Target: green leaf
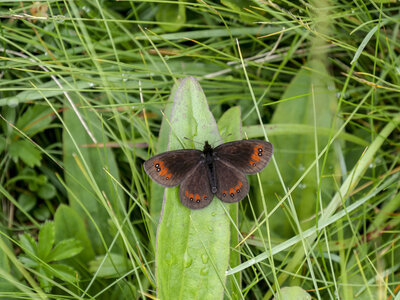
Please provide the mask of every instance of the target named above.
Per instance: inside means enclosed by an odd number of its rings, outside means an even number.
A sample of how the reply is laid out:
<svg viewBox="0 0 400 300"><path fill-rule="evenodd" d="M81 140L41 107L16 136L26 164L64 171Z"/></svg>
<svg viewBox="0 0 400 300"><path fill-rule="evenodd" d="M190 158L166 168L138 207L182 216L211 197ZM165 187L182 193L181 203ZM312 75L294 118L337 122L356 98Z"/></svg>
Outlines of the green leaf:
<svg viewBox="0 0 400 300"><path fill-rule="evenodd" d="M16 127L22 131L30 137L46 129L51 122L52 118L53 111L50 106L38 105L32 105L17 119ZM16 135L20 134L16 131L12 132Z"/></svg>
<svg viewBox="0 0 400 300"><path fill-rule="evenodd" d="M90 241L84 222L79 214L73 209L66 205L63 204L58 207L54 217L55 229L55 235L56 243L66 239L73 238L79 240L83 249L78 255L78 257L82 262L86 263L94 258L95 254Z"/></svg>
<svg viewBox="0 0 400 300"><path fill-rule="evenodd" d="M242 21L249 22L253 22L258 21L256 17L246 13L245 9L251 9L251 6L253 6L258 3L250 0L221 0L221 3L226 6L230 8L239 14Z"/></svg>
<svg viewBox="0 0 400 300"><path fill-rule="evenodd" d="M137 290L135 286L133 284L126 280L121 280L118 285L116 285L112 294L109 299L112 300L126 300L137 299Z"/></svg>
<svg viewBox="0 0 400 300"><path fill-rule="evenodd" d="M0 106L10 106L14 107L20 103L36 100L40 100L44 99L44 97L48 98L58 96L63 94L64 90L57 85L54 80L50 80L47 82L42 84L35 87L36 90L26 90L21 92L14 96L3 98L0 102ZM89 81L76 81L76 79L71 77L63 77L63 84L66 89L71 89L71 85L74 85L73 89L79 90L89 88L94 84Z"/></svg>
<svg viewBox="0 0 400 300"><path fill-rule="evenodd" d="M53 184L47 183L43 184L45 185L40 186L39 191L38 189L38 194L42 199L49 200L56 196L56 189Z"/></svg>
<svg viewBox="0 0 400 300"><path fill-rule="evenodd" d="M315 60L310 63L308 68L301 69L289 85L282 98L286 99L297 96L297 101L287 101L279 103L269 126L291 123L294 129L291 135L271 135L270 140L274 147L274 155L286 186L292 187L303 174L310 164L314 162L316 156L315 149L315 139L313 134L304 135L296 133L296 124L302 124L319 128L331 129L333 117L336 111L336 98L333 81L323 63ZM302 228L307 229L313 224L314 220L303 221L315 214L315 208L317 204L317 196L319 187L323 192L322 199L327 203L335 190L334 178L338 164L333 151L330 151L322 174L318 175L321 181L321 187L318 186L318 182L315 169L311 170L290 196L293 198L299 220L302 224ZM263 189L268 209L274 208L277 204L277 198L283 197L284 193L279 177L274 167L270 164L261 174L262 186L267 187ZM292 222L288 222L284 210L277 210L270 218L271 229L276 236L285 237L293 236ZM253 202L259 214L264 210L262 200L258 189L253 189ZM328 142L329 136L318 136L318 152L322 150ZM319 166L323 165L323 158L321 158ZM314 113L314 102L316 112Z"/></svg>
<svg viewBox="0 0 400 300"><path fill-rule="evenodd" d="M293 287L284 287L280 289L281 297L277 299L283 299L288 300L292 299L301 300L310 300L312 299L310 295L303 289L301 287L295 286L291 286ZM274 300L278 298L276 298L274 297Z"/></svg>
<svg viewBox="0 0 400 300"><path fill-rule="evenodd" d="M29 193L23 193L19 195L18 200L19 205L20 203L21 208L27 212L28 212L34 208L36 206L37 200L35 196Z"/></svg>
<svg viewBox="0 0 400 300"><path fill-rule="evenodd" d="M118 254L112 253L107 255L107 257L103 256L97 256L94 260L89 263L89 272L94 273L99 277L108 278L116 278L126 273L133 268L133 267L128 258Z"/></svg>
<svg viewBox="0 0 400 300"><path fill-rule="evenodd" d="M40 162L42 157L41 153L31 142L24 140L20 140L10 143L10 144L8 148L10 156L14 159L15 163L16 162L20 159L27 165L31 167L38 166L40 166Z"/></svg>
<svg viewBox="0 0 400 300"><path fill-rule="evenodd" d="M120 182L119 172L112 149L105 147L86 147L83 145L92 145L93 141L83 127L75 112L71 109L66 109L64 113L63 150L64 156L65 178L67 187L70 206L79 213L88 227L89 237L94 250L100 253L105 253L104 242L109 245L114 238L109 232L107 219L110 218L110 207L112 207L113 213L117 216L123 215L121 211L125 208L125 198L120 188L114 182L111 178L112 176L116 182ZM88 127L98 143L105 145L108 141L107 134L102 127L102 121L95 112L88 110L82 116Z"/></svg>
<svg viewBox="0 0 400 300"><path fill-rule="evenodd" d="M39 267L37 270L39 274L37 277L41 287L42 288L48 293L50 292L52 287L52 283L49 281L53 279L53 275L52 275L50 270L45 266L41 265L43 266L39 266Z"/></svg>
<svg viewBox="0 0 400 300"><path fill-rule="evenodd" d="M31 256L37 255L37 245L33 237L26 233L19 235L19 237L21 245L22 250L28 255Z"/></svg>
<svg viewBox="0 0 400 300"><path fill-rule="evenodd" d="M18 256L19 261L27 267L30 268L36 268L39 264L37 260L38 259L32 259L32 258L27 256L23 254L22 254Z"/></svg>
<svg viewBox="0 0 400 300"><path fill-rule="evenodd" d="M223 203L215 198L209 206L200 210L190 210L181 204L178 194L178 188L170 188L165 190L165 200L160 224L158 229L156 259L156 272L158 287L158 299L214 299L221 298L224 290L225 274L228 265L229 255L229 220L223 207L229 208L228 204ZM217 144L220 139L216 123L208 107L206 98L198 82L192 76L182 80L174 96L174 102L169 119L171 125L169 146L170 150L185 148L194 148L194 144L183 138L185 137L202 143L207 140L213 145ZM201 147L196 143L196 147Z"/></svg>
<svg viewBox="0 0 400 300"><path fill-rule="evenodd" d="M39 220L44 221L48 219L49 219L50 215L51 215L49 210L48 207L44 206L41 206L41 207L34 209L33 214L35 218Z"/></svg>
<svg viewBox="0 0 400 300"><path fill-rule="evenodd" d="M2 136L0 136L0 153L4 151L6 146L6 139Z"/></svg>
<svg viewBox="0 0 400 300"><path fill-rule="evenodd" d="M362 53L364 49L372 37L379 28L379 24L377 24L370 30L361 43L359 47L358 47L350 64L352 64L357 61L359 57Z"/></svg>
<svg viewBox="0 0 400 300"><path fill-rule="evenodd" d="M159 4L158 11L156 15L157 21L162 22L160 25L164 30L172 32L176 31L182 28L182 27L186 22L186 7L182 4ZM171 24L165 24L167 23L173 23Z"/></svg>
<svg viewBox="0 0 400 300"><path fill-rule="evenodd" d="M47 257L46 260L49 262L53 261L57 261L65 259L70 258L80 253L83 249L83 248L79 240L73 239L66 239L68 240L63 240L57 243L54 248L51 252Z"/></svg>
<svg viewBox="0 0 400 300"><path fill-rule="evenodd" d="M63 264L51 264L49 270L53 276L65 281L66 281L71 283L76 281L77 279L77 272L71 267L67 265Z"/></svg>
<svg viewBox="0 0 400 300"><path fill-rule="evenodd" d="M54 223L49 221L43 224L39 232L38 239L38 257L45 261L49 261L46 259L50 252L54 244L55 236L55 232Z"/></svg>

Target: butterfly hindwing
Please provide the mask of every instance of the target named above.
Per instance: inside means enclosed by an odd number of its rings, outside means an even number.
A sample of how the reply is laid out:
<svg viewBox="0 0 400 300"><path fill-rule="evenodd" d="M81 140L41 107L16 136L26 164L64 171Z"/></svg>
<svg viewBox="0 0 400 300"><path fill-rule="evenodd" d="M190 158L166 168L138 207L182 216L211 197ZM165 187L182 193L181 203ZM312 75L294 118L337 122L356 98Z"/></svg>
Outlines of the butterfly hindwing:
<svg viewBox="0 0 400 300"><path fill-rule="evenodd" d="M200 209L205 207L209 205L213 199L213 195L211 191L209 179L207 175L207 171L206 166L202 161L195 168L185 179L181 184L179 192L180 199L183 205L191 209Z"/></svg>
<svg viewBox="0 0 400 300"><path fill-rule="evenodd" d="M185 178L199 163L202 152L194 149L184 149L182 150L169 151L157 155L144 162L144 169L149 176L155 181L161 185L167 187L172 187L181 183Z"/></svg>
<svg viewBox="0 0 400 300"><path fill-rule="evenodd" d="M222 144L214 149L215 154L218 159L232 166L236 169L246 174L254 174L259 172L264 169L269 162L273 152L273 147L271 143L265 141L259 140L242 140Z"/></svg>
<svg viewBox="0 0 400 300"><path fill-rule="evenodd" d="M237 202L243 199L248 193L249 189L249 185L246 176L240 171L236 169L222 160L216 160L215 163L215 168L217 183L217 191L216 196L224 202L232 203Z"/></svg>

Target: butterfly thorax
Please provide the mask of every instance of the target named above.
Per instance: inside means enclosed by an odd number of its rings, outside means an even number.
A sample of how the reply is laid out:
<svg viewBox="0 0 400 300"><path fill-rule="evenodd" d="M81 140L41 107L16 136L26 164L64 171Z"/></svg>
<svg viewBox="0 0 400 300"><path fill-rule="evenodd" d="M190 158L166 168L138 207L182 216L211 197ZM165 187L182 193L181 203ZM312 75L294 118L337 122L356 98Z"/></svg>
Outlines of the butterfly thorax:
<svg viewBox="0 0 400 300"><path fill-rule="evenodd" d="M212 193L215 194L217 191L217 184L215 168L214 162L215 156L213 150L213 149L210 144L206 141L203 149L204 161L205 165L206 163L207 173L211 188Z"/></svg>
<svg viewBox="0 0 400 300"><path fill-rule="evenodd" d="M213 162L213 149L210 144L206 141L203 149L203 153L206 165L207 164L209 164Z"/></svg>

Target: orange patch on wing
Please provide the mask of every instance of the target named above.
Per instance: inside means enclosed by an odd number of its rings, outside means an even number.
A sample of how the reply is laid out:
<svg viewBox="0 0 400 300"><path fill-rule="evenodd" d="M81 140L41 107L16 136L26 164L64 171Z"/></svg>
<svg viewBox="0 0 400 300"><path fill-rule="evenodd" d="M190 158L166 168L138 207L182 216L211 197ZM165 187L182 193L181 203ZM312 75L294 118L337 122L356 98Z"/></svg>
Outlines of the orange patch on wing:
<svg viewBox="0 0 400 300"><path fill-rule="evenodd" d="M257 162L260 161L260 157L256 154L252 154L251 157L253 160Z"/></svg>
<svg viewBox="0 0 400 300"><path fill-rule="evenodd" d="M242 187L243 185L241 181L239 179L238 183L239 187Z"/></svg>
<svg viewBox="0 0 400 300"><path fill-rule="evenodd" d="M201 200L201 198L199 194L195 194L195 201Z"/></svg>
<svg viewBox="0 0 400 300"><path fill-rule="evenodd" d="M240 190L240 189L239 185L236 185L235 188L236 191Z"/></svg>
<svg viewBox="0 0 400 300"><path fill-rule="evenodd" d="M167 174L167 177L170 179L172 177L172 173Z"/></svg>
<svg viewBox="0 0 400 300"><path fill-rule="evenodd" d="M249 164L253 166L253 165L256 163L250 160L249 163Z"/></svg>
<svg viewBox="0 0 400 300"><path fill-rule="evenodd" d="M185 196L188 197L189 197L189 191L187 189L185 192Z"/></svg>
<svg viewBox="0 0 400 300"><path fill-rule="evenodd" d="M160 171L160 176L165 176L168 172L168 168L162 168L161 173Z"/></svg>
<svg viewBox="0 0 400 300"><path fill-rule="evenodd" d="M191 195L190 193L189 198L194 199L194 197L192 193Z"/></svg>
<svg viewBox="0 0 400 300"><path fill-rule="evenodd" d="M224 189L223 194L225 194L226 196L227 192L226 189L225 191Z"/></svg>
<svg viewBox="0 0 400 300"><path fill-rule="evenodd" d="M203 197L204 201L206 197L207 199L207 195L203 194Z"/></svg>
<svg viewBox="0 0 400 300"><path fill-rule="evenodd" d="M230 188L229 193L230 194L234 194L235 192L234 188Z"/></svg>

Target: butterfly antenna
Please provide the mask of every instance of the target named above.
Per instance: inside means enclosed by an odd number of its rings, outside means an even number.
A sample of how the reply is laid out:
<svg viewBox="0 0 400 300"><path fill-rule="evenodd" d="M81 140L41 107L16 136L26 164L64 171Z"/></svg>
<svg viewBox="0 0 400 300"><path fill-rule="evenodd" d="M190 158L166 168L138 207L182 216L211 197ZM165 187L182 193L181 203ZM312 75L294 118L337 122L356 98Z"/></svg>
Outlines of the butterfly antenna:
<svg viewBox="0 0 400 300"><path fill-rule="evenodd" d="M230 136L232 136L232 133L222 136L221 137L219 140L221 143L224 143L224 140Z"/></svg>
<svg viewBox="0 0 400 300"><path fill-rule="evenodd" d="M188 140L194 143L196 143L200 145L201 145L205 144L191 139L190 139L186 137L183 138L187 140Z"/></svg>

